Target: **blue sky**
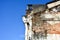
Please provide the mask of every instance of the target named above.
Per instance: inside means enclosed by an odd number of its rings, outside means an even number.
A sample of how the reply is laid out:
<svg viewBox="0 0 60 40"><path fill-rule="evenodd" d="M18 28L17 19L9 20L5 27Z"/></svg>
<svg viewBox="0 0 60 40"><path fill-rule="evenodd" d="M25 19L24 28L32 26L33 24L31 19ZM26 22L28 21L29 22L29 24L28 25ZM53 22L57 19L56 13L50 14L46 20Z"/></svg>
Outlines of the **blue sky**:
<svg viewBox="0 0 60 40"><path fill-rule="evenodd" d="M22 21L22 16L25 15L25 11L27 4L44 4L51 1L52 0L43 0L45 1L41 0L0 0L0 40L24 40L24 33L25 29L24 25Z"/></svg>

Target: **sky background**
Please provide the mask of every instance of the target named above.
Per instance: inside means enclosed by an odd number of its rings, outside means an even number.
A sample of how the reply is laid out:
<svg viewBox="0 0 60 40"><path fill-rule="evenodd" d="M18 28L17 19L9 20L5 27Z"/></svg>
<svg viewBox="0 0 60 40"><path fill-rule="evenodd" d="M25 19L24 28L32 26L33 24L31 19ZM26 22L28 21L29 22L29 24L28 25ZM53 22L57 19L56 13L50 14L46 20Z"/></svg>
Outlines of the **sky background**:
<svg viewBox="0 0 60 40"><path fill-rule="evenodd" d="M24 40L24 36L25 30L24 24L22 20L22 16L26 14L26 12L25 12L27 4L47 4L45 3L49 2L53 0L0 0L0 40Z"/></svg>

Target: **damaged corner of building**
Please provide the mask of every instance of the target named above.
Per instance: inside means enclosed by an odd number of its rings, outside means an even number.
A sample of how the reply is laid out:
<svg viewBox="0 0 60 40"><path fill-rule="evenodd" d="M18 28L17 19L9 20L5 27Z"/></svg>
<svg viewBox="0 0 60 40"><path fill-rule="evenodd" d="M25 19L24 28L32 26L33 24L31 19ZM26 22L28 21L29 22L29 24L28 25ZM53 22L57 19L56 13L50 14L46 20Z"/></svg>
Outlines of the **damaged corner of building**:
<svg viewBox="0 0 60 40"><path fill-rule="evenodd" d="M24 16L23 17L23 21L25 24L26 29L25 32L25 40L60 40L60 0L57 0L57 1L46 4L28 4L26 11L26 15Z"/></svg>

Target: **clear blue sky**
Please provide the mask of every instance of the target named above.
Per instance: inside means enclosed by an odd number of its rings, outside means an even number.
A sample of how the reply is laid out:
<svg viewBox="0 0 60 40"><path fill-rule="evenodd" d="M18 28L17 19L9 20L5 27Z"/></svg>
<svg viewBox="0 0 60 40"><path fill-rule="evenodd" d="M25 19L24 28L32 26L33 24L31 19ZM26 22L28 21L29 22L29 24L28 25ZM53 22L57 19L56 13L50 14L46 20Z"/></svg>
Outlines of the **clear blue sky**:
<svg viewBox="0 0 60 40"><path fill-rule="evenodd" d="M52 0L43 0L45 1L41 0L25 0L27 1L23 0L0 0L0 40L24 40L24 33L25 29L24 25L22 21L22 16L25 15L25 11L27 4L44 4Z"/></svg>

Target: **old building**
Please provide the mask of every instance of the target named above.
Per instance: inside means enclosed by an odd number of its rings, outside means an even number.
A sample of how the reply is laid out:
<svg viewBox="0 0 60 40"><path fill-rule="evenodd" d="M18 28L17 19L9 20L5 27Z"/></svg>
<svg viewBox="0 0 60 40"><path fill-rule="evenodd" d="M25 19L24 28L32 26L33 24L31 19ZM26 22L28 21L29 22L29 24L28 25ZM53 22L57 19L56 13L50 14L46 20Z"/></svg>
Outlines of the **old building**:
<svg viewBox="0 0 60 40"><path fill-rule="evenodd" d="M26 14L27 15L23 16L23 21L25 25L26 30L25 31L25 40L60 40L60 1L55 1L57 2L50 3L45 5L41 4L28 5L28 9L26 10Z"/></svg>

